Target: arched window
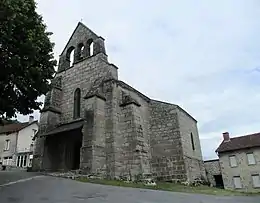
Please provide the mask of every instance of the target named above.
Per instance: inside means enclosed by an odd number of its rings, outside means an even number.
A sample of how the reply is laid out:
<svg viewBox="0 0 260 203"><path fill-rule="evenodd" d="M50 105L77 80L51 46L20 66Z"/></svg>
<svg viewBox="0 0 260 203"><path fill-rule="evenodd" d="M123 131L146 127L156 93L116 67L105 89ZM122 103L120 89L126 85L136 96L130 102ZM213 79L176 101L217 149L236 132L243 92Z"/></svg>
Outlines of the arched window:
<svg viewBox="0 0 260 203"><path fill-rule="evenodd" d="M81 92L79 88L77 88L74 93L74 116L72 117L77 118L81 117L80 116L80 104L81 96Z"/></svg>
<svg viewBox="0 0 260 203"><path fill-rule="evenodd" d="M72 67L74 63L74 54L75 48L74 47L70 47L67 52L66 57L69 62L70 66L68 67Z"/></svg>
<svg viewBox="0 0 260 203"><path fill-rule="evenodd" d="M83 58L84 58L84 54L85 56L84 51L85 48L83 43L80 43L78 46L78 51L77 49L78 54L78 58L79 60Z"/></svg>
<svg viewBox="0 0 260 203"><path fill-rule="evenodd" d="M90 56L92 56L94 53L94 43L92 41L89 47L90 52Z"/></svg>
<svg viewBox="0 0 260 203"><path fill-rule="evenodd" d="M92 56L94 53L94 43L92 39L89 39L87 42L87 48L88 48L87 52L87 56Z"/></svg>

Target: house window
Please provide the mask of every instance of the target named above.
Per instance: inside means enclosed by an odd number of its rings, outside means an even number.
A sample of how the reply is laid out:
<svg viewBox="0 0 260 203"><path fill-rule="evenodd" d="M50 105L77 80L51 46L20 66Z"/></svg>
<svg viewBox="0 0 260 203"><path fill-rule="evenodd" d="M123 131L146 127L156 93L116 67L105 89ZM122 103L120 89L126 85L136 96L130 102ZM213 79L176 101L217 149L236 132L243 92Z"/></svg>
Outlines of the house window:
<svg viewBox="0 0 260 203"><path fill-rule="evenodd" d="M26 167L27 165L26 166L27 162L27 155L24 156L23 167Z"/></svg>
<svg viewBox="0 0 260 203"><path fill-rule="evenodd" d="M192 149L195 150L195 146L193 136L192 132L191 135L190 133L191 139Z"/></svg>
<svg viewBox="0 0 260 203"><path fill-rule="evenodd" d="M9 165L13 165L12 161L13 161L12 157L9 157L8 159L8 163Z"/></svg>
<svg viewBox="0 0 260 203"><path fill-rule="evenodd" d="M20 160L20 156L17 157L17 162L16 166L18 166L19 168Z"/></svg>
<svg viewBox="0 0 260 203"><path fill-rule="evenodd" d="M237 167L237 161L235 156L230 156L229 158L231 168L232 167Z"/></svg>
<svg viewBox="0 0 260 203"><path fill-rule="evenodd" d="M4 151L5 149L6 151L10 149L10 140L6 140L5 143Z"/></svg>
<svg viewBox="0 0 260 203"><path fill-rule="evenodd" d="M24 156L21 156L20 160L19 167L22 167L23 162L24 158Z"/></svg>
<svg viewBox="0 0 260 203"><path fill-rule="evenodd" d="M256 163L255 158L253 153L247 153L248 166L249 165L255 165Z"/></svg>
<svg viewBox="0 0 260 203"><path fill-rule="evenodd" d="M253 185L255 187L260 187L260 181L259 174L254 174L256 175L252 175Z"/></svg>
<svg viewBox="0 0 260 203"><path fill-rule="evenodd" d="M79 118L80 116L80 106L81 92L79 88L77 88L74 93L74 118Z"/></svg>
<svg viewBox="0 0 260 203"><path fill-rule="evenodd" d="M237 189L242 188L241 180L240 176L235 176L234 178L233 176L234 187Z"/></svg>
<svg viewBox="0 0 260 203"><path fill-rule="evenodd" d="M29 162L28 166L32 167L30 166L32 166L33 155L31 155L33 154L29 155Z"/></svg>
<svg viewBox="0 0 260 203"><path fill-rule="evenodd" d="M17 157L17 161L16 165L19 167L27 167L29 163L28 164L28 160L29 156L25 155L21 155Z"/></svg>
<svg viewBox="0 0 260 203"><path fill-rule="evenodd" d="M4 157L3 164L4 165L8 166L12 165L12 157Z"/></svg>

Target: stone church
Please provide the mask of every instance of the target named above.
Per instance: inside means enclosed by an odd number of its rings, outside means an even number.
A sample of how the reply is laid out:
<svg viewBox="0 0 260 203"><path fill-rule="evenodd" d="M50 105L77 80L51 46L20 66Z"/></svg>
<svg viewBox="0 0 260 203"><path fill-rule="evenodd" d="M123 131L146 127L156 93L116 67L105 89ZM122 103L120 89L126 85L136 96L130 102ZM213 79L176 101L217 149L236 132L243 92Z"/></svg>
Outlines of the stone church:
<svg viewBox="0 0 260 203"><path fill-rule="evenodd" d="M47 93L40 118L39 131L36 137L36 144L34 152L33 170L51 171L78 170L85 174L98 174L107 178L113 178L124 176L151 175L159 180L180 181L192 181L196 178L206 177L203 163L201 149L196 120L180 106L160 101L153 100L124 82L118 79L118 67L108 61L103 37L96 34L83 24L79 22L63 51L60 55L57 73L52 81L52 89Z"/></svg>

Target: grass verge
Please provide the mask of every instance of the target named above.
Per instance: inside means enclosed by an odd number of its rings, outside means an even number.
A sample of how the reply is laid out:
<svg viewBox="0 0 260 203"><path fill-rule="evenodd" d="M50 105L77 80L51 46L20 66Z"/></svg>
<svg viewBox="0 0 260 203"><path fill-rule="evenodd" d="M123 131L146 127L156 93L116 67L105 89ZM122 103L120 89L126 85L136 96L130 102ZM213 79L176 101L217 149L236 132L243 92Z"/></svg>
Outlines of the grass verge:
<svg viewBox="0 0 260 203"><path fill-rule="evenodd" d="M226 196L245 196L260 195L260 193L250 193L234 191L226 190L212 187L204 186L198 186L194 187L190 186L186 186L179 184L170 183L164 182L157 182L157 186L145 186L144 184L138 183L126 183L122 181L111 180L97 179L89 179L81 177L76 179L77 181L84 182L99 184L105 185L118 186L124 187L141 188L156 190L170 191L175 192L196 193L213 195Z"/></svg>

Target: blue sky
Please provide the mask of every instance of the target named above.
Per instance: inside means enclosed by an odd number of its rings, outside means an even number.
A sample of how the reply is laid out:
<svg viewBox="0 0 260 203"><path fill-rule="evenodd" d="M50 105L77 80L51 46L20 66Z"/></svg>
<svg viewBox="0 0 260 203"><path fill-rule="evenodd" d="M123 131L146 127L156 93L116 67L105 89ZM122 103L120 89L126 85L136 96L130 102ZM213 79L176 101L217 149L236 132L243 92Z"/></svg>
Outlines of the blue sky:
<svg viewBox="0 0 260 203"><path fill-rule="evenodd" d="M78 0L38 0L38 12L43 15L43 19L48 26L48 30L54 33L51 39L56 44L54 51L57 59L77 24L80 20L96 33L106 39L106 47L109 60L119 67L119 78L123 80L152 98L166 101L178 104L197 119L204 159L216 158L215 150L222 139L222 133L227 130L232 136L236 136L260 131L260 79L260 2L256 0L216 0L212 1L204 0L146 0L142 1L132 0L98 0L94 1ZM18 119L22 121L27 120L27 116L18 115ZM34 112L35 117L39 119L39 112Z"/></svg>

